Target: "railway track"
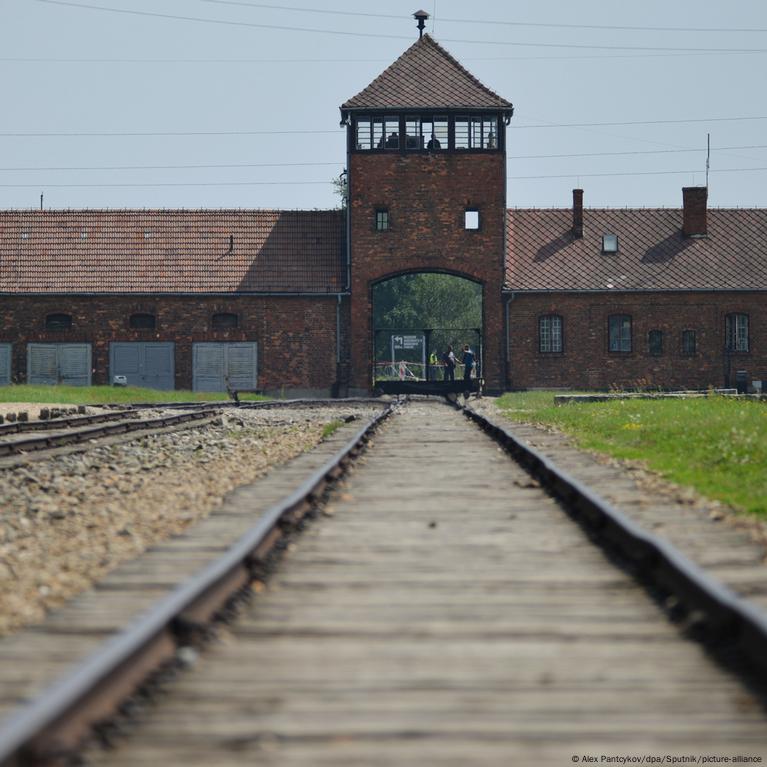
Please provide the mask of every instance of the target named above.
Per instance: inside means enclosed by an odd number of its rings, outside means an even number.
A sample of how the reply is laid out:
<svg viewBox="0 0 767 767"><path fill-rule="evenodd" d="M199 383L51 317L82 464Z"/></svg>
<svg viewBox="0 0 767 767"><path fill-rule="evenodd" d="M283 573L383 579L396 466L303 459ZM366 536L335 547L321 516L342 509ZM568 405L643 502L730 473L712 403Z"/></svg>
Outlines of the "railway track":
<svg viewBox="0 0 767 767"><path fill-rule="evenodd" d="M760 690L767 674L767 623L763 614L703 573L660 538L648 534L506 430L468 409L462 412L496 442L462 423L463 416L438 404L421 403L393 419L341 492L330 496L327 520L308 529L263 593L271 553L280 548L323 493L339 478L391 410L378 415L225 551L57 684L0 729L0 764L32 764L75 752L92 724L109 718L149 674L178 662L238 597L255 590L261 594L230 629L233 641L206 653L200 667L175 681L161 709L150 711L125 749L109 755L104 764L240 764L256 757L279 765L476 764L561 764L572 755L622 753L703 753L719 747L767 757L767 731ZM732 659L750 675L751 689L712 662L709 653ZM705 643L706 650L684 638L659 608L658 600ZM85 616L96 634L104 629L92 604ZM188 556L209 541L209 531L182 549ZM619 561L618 569L592 545L595 540ZM587 537L561 513L563 509L589 532ZM250 503L263 491L243 490Z"/></svg>
<svg viewBox="0 0 767 767"><path fill-rule="evenodd" d="M203 425L209 423L221 414L221 409L208 407L208 408L141 419L136 411L128 410L114 411L109 413L62 418L51 421L31 421L0 426L0 457L26 456L30 453L55 450L75 445L91 445L105 438L128 434L130 439L138 432L145 433L185 425ZM0 467L6 468L17 464L13 459L0 462Z"/></svg>

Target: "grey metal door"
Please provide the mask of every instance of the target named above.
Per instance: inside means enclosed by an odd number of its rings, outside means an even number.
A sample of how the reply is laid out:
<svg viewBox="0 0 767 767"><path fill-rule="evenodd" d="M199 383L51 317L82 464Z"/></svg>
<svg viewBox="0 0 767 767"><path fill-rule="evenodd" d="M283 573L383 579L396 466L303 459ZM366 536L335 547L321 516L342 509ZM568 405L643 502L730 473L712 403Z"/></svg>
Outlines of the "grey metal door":
<svg viewBox="0 0 767 767"><path fill-rule="evenodd" d="M91 384L91 344L50 343L52 344L30 343L27 347L27 379L30 384L61 384L79 386L87 386Z"/></svg>
<svg viewBox="0 0 767 767"><path fill-rule="evenodd" d="M0 386L5 386L11 384L11 344L7 343L0 344Z"/></svg>
<svg viewBox="0 0 767 767"><path fill-rule="evenodd" d="M171 342L112 342L110 346L110 382L118 375L125 376L129 385L164 390L171 390L175 389L174 365L175 345Z"/></svg>
<svg viewBox="0 0 767 767"><path fill-rule="evenodd" d="M257 384L257 342L232 342L212 343L202 342L193 344L193 387L195 391L225 391L228 387L234 389L255 389Z"/></svg>

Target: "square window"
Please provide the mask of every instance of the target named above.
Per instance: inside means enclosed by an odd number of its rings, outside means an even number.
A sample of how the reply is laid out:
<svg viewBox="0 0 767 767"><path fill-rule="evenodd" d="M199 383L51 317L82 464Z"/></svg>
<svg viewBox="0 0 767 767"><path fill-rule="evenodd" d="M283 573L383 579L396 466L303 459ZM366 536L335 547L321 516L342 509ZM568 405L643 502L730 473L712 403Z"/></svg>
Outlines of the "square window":
<svg viewBox="0 0 767 767"><path fill-rule="evenodd" d="M478 230L480 226L479 210L474 208L467 208L465 211L465 230Z"/></svg>
<svg viewBox="0 0 767 767"><path fill-rule="evenodd" d="M388 209L377 209L375 215L375 227L377 231L385 231L389 229L389 214Z"/></svg>
<svg viewBox="0 0 767 767"><path fill-rule="evenodd" d="M602 253L618 253L618 235L607 233L602 236Z"/></svg>

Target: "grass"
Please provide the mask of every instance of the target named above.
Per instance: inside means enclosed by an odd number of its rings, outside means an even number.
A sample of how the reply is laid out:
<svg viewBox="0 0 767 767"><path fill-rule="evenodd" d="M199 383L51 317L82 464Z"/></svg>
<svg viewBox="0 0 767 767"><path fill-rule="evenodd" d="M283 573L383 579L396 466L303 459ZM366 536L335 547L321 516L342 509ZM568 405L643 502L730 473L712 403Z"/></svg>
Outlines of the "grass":
<svg viewBox="0 0 767 767"><path fill-rule="evenodd" d="M97 405L111 403L159 403L219 401L229 399L227 392L194 392L185 390L165 391L136 387L91 386L87 387L56 385L13 385L0 387L0 402L17 402ZM267 398L260 395L249 395L239 397L243 400L262 400Z"/></svg>
<svg viewBox="0 0 767 767"><path fill-rule="evenodd" d="M767 407L764 403L712 396L707 398L679 400L618 400L610 402L570 404L558 407L553 404L554 392L507 393L498 400L498 405L509 419L552 426L572 436L580 447L608 454L617 458L640 461L672 482L694 488L702 494L725 503L738 510L767 517Z"/></svg>
<svg viewBox="0 0 767 767"><path fill-rule="evenodd" d="M322 439L326 439L333 435L340 427L344 425L343 421L335 419L325 424L322 430L322 434L321 435Z"/></svg>

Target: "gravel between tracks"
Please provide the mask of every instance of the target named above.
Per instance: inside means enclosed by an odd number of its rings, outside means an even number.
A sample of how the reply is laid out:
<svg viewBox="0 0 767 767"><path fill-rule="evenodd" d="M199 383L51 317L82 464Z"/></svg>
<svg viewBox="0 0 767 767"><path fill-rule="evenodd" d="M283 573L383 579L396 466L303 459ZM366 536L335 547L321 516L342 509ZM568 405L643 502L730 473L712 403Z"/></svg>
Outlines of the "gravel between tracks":
<svg viewBox="0 0 767 767"><path fill-rule="evenodd" d="M221 424L142 437L128 443L97 447L86 452L61 456L0 472L0 636L42 619L46 611L85 589L118 564L136 556L151 545L180 532L215 509L230 490L259 478L270 468L314 447L321 439L325 424L354 416L367 419L375 411L368 407L345 406L336 408L275 410L241 410L225 412Z"/></svg>

